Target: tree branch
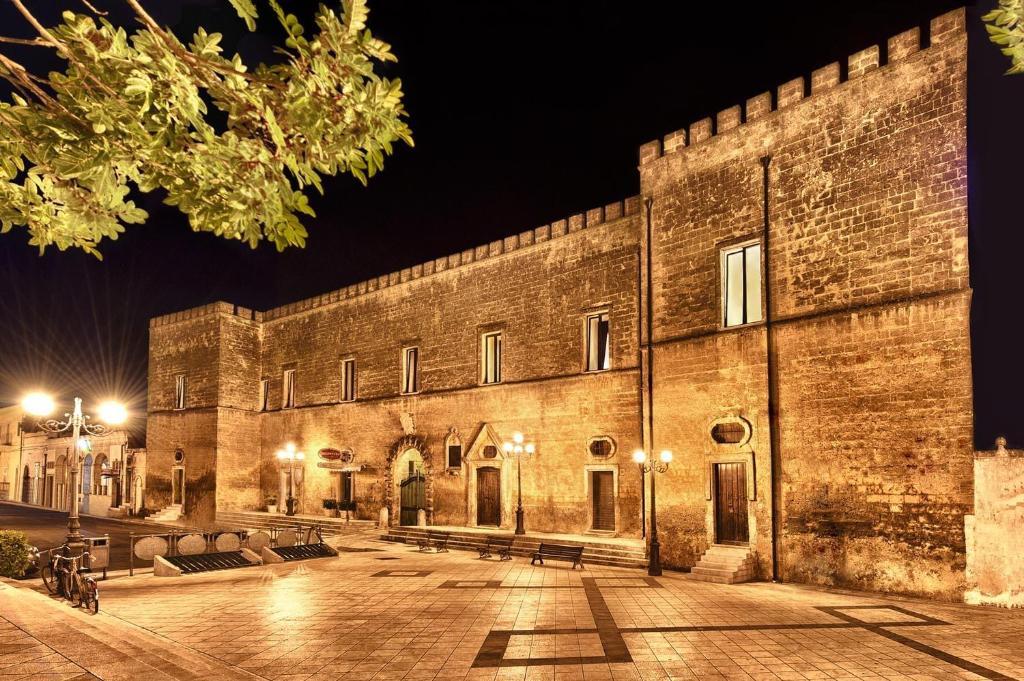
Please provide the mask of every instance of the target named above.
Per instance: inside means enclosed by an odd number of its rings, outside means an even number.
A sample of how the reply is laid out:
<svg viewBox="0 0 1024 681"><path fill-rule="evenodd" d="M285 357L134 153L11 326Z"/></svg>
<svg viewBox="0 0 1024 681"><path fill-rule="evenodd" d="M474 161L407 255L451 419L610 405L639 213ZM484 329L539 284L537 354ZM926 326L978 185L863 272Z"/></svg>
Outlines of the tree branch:
<svg viewBox="0 0 1024 681"><path fill-rule="evenodd" d="M58 49L63 54L68 55L68 51L66 47L53 36L34 16L24 5L20 0L9 0L36 30L43 39Z"/></svg>
<svg viewBox="0 0 1024 681"><path fill-rule="evenodd" d="M0 36L0 43L7 43L21 45L47 47L54 47L51 43L37 38L33 39L26 39Z"/></svg>

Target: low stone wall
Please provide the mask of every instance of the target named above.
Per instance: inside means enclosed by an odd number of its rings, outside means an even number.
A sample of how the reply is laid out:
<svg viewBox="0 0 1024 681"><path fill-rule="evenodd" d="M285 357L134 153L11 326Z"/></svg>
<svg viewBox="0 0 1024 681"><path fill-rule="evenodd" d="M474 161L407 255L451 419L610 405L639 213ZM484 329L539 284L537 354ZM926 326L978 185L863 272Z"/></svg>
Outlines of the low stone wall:
<svg viewBox="0 0 1024 681"><path fill-rule="evenodd" d="M1005 438L998 438L995 452L977 452L974 465L974 482L975 514L964 518L967 542L967 575L968 589L964 596L967 603L997 605L1008 607L1024 607L1024 552L1021 548L1021 542L1024 538L1024 451L1005 449Z"/></svg>

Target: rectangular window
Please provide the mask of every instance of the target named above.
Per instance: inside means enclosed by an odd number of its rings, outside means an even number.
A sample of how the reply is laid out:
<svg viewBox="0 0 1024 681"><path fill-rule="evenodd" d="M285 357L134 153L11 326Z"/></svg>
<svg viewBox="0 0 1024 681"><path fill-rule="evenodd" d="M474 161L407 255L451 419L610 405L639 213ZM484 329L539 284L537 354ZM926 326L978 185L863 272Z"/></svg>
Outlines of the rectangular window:
<svg viewBox="0 0 1024 681"><path fill-rule="evenodd" d="M730 327L762 321L761 262L760 258L761 248L759 243L722 250L722 292L724 327Z"/></svg>
<svg viewBox="0 0 1024 681"><path fill-rule="evenodd" d="M462 444L449 444L447 447L447 468L461 468L462 460Z"/></svg>
<svg viewBox="0 0 1024 681"><path fill-rule="evenodd" d="M402 393L414 393L419 391L418 360L419 347L409 347L403 349L402 388Z"/></svg>
<svg viewBox="0 0 1024 681"><path fill-rule="evenodd" d="M610 350L609 317L607 311L586 316L586 371L593 371L605 370L610 368Z"/></svg>
<svg viewBox="0 0 1024 681"><path fill-rule="evenodd" d="M175 378L175 404L174 408L179 410L185 408L186 404L186 393L187 389L186 374L178 374Z"/></svg>
<svg viewBox="0 0 1024 681"><path fill-rule="evenodd" d="M267 379L263 379L260 381L259 392L259 398L258 407L259 411L267 411L269 408L269 385L270 381Z"/></svg>
<svg viewBox="0 0 1024 681"><path fill-rule="evenodd" d="M356 398L356 363L355 359L345 359L342 364L342 392L341 397L342 401L354 401Z"/></svg>
<svg viewBox="0 0 1024 681"><path fill-rule="evenodd" d="M481 383L486 384L500 383L502 379L501 373L502 367L502 332L493 332L483 334L481 350Z"/></svg>
<svg viewBox="0 0 1024 681"><path fill-rule="evenodd" d="M289 369L283 371L282 394L282 408L293 408L295 405L295 369Z"/></svg>

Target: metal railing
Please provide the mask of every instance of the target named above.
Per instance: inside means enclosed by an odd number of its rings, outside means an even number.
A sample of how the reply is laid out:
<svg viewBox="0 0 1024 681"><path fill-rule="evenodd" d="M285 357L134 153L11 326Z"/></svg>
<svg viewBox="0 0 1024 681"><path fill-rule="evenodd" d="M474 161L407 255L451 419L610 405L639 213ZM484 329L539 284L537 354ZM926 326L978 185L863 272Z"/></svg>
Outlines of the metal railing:
<svg viewBox="0 0 1024 681"><path fill-rule="evenodd" d="M259 555L264 547L274 548L308 544L323 544L321 524L298 524L288 527L250 530L246 529L229 529L207 530L186 528L165 532L140 535L131 532L129 539L130 545L129 575L133 577L136 559L145 563L152 562L157 556L164 557L198 555L236 551L245 548Z"/></svg>

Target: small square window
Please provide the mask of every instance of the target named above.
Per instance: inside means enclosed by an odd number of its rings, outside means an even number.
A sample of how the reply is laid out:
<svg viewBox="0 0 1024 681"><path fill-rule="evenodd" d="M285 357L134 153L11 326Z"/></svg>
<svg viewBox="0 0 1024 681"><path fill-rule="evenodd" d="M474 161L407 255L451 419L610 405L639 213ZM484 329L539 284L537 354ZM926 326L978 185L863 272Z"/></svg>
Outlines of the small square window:
<svg viewBox="0 0 1024 681"><path fill-rule="evenodd" d="M288 369L283 371L282 390L282 408L293 408L295 405L295 369Z"/></svg>
<svg viewBox="0 0 1024 681"><path fill-rule="evenodd" d="M607 312L601 312L586 316L586 371L598 371L610 369L610 329L609 316Z"/></svg>
<svg viewBox="0 0 1024 681"><path fill-rule="evenodd" d="M356 398L356 359L347 359L342 362L342 392L341 397L342 401L354 401Z"/></svg>
<svg viewBox="0 0 1024 681"><path fill-rule="evenodd" d="M758 322L762 320L761 243L755 243L724 249L721 256L723 326L730 327Z"/></svg>

